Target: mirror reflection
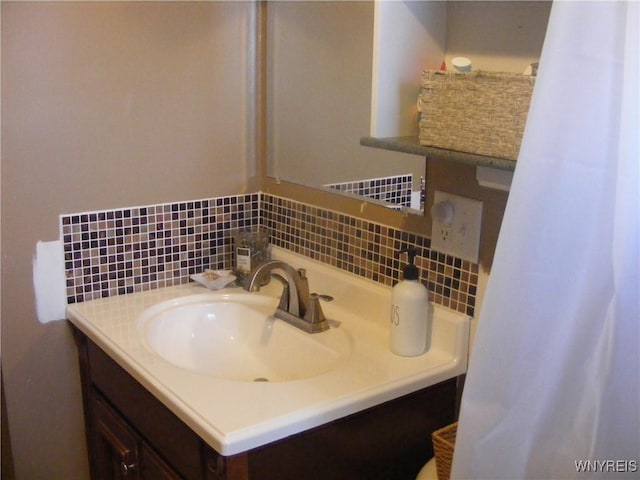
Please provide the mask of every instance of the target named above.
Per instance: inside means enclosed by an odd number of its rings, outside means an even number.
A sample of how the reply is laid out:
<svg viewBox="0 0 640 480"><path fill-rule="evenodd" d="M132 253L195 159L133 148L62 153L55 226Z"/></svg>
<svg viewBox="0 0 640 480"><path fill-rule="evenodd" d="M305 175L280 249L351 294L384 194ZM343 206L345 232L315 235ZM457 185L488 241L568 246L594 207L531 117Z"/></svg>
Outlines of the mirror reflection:
<svg viewBox="0 0 640 480"><path fill-rule="evenodd" d="M319 189L327 189L351 196L356 195L374 203L383 203L394 208L420 209L421 187L426 165L424 157L362 147L358 139L369 134L370 126L374 2L276 2L267 3L267 174L272 177Z"/></svg>

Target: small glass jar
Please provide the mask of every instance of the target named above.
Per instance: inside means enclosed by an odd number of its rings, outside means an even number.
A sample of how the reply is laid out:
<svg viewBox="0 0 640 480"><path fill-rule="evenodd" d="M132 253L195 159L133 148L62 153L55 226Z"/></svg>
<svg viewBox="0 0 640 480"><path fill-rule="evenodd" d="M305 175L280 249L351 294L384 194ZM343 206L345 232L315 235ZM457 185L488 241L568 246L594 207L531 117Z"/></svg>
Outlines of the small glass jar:
<svg viewBox="0 0 640 480"><path fill-rule="evenodd" d="M269 231L263 227L252 227L239 230L233 233L233 274L236 276L238 285L244 285L245 280L252 270L270 260L269 235Z"/></svg>

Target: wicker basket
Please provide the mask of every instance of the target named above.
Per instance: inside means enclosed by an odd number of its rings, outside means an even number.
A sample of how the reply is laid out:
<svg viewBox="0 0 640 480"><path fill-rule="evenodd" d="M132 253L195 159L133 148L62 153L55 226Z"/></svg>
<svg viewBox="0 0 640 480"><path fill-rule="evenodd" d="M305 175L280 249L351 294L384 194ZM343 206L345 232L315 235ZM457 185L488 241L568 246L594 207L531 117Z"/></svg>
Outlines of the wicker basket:
<svg viewBox="0 0 640 480"><path fill-rule="evenodd" d="M457 422L433 432L432 436L438 480L450 480L451 467L457 431Z"/></svg>
<svg viewBox="0 0 640 480"><path fill-rule="evenodd" d="M448 72L426 70L422 73L420 96L420 133L419 138L422 145L512 160L517 158L529 108L530 100L536 77L515 74L478 71L468 73Z"/></svg>

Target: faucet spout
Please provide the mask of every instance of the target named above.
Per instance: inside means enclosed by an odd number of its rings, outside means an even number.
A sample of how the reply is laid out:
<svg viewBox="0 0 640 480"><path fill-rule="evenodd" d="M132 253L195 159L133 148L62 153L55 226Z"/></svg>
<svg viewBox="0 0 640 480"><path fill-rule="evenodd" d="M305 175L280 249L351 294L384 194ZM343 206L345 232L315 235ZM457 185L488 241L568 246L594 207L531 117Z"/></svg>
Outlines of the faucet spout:
<svg viewBox="0 0 640 480"><path fill-rule="evenodd" d="M329 323L322 313L316 295L310 295L305 269L295 269L284 261L273 260L256 267L246 279L244 289L250 292L259 291L260 287L273 276L281 280L284 286L279 305L274 316L291 324L309 333L316 333L329 329ZM274 270L282 271L284 277L274 272Z"/></svg>
<svg viewBox="0 0 640 480"><path fill-rule="evenodd" d="M281 305L286 306L286 310L290 313L299 317L303 317L306 312L309 294L308 281L304 272L297 271L287 263L277 260L272 260L257 267L249 276L245 285L245 289L250 292L259 291L261 283L264 283L266 275L271 275L272 270L281 270L284 274L287 287L284 291L287 295L286 302L281 300Z"/></svg>

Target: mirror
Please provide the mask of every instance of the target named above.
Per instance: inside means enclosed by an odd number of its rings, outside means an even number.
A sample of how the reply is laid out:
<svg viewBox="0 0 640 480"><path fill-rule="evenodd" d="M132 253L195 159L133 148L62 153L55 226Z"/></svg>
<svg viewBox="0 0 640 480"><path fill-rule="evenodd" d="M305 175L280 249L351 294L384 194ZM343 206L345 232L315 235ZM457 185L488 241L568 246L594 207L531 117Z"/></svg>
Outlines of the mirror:
<svg viewBox="0 0 640 480"><path fill-rule="evenodd" d="M425 176L426 162L424 157L363 147L358 141L369 134L370 126L374 2L324 2L275 1L267 3L267 176L315 188L333 191L395 208L422 214L421 201L421 181Z"/></svg>

